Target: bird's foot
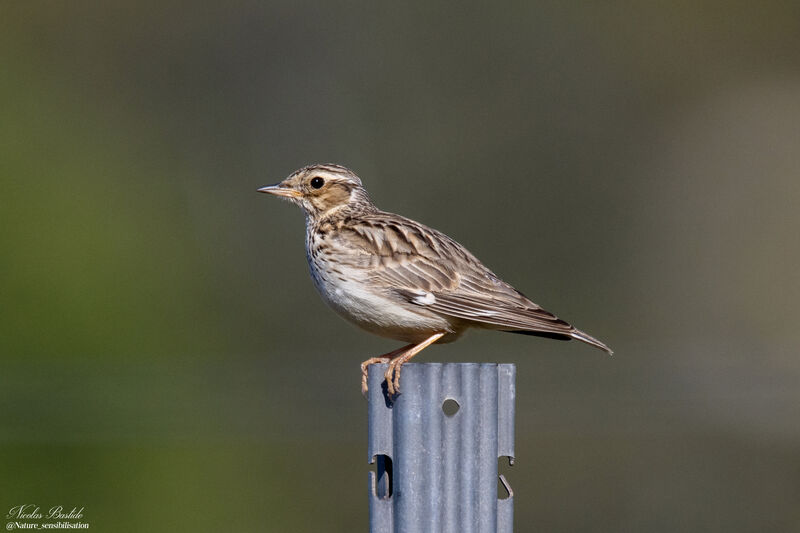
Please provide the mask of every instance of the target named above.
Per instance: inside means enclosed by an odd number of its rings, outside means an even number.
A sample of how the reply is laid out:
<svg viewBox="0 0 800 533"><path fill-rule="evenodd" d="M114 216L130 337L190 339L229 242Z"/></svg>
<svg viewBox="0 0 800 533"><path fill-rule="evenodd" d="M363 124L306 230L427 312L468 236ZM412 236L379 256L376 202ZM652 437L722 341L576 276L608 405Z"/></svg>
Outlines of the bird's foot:
<svg viewBox="0 0 800 533"><path fill-rule="evenodd" d="M389 362L389 367L385 373L385 377L387 385L387 390L389 397L394 396L399 393L399 383L402 364L401 358L397 358Z"/></svg>
<svg viewBox="0 0 800 533"><path fill-rule="evenodd" d="M368 391L368 367L373 364L380 363L387 363L391 361L391 357L387 355L384 356L372 357L361 363L361 367L362 377L361 385L362 395L366 398Z"/></svg>
<svg viewBox="0 0 800 533"><path fill-rule="evenodd" d="M432 335L421 343L415 345L411 345L403 352L398 351L397 355L389 362L389 366L385 374L388 395L391 397L399 394L400 390L399 384L402 365L403 365L425 348L438 340L446 334L443 331Z"/></svg>
<svg viewBox="0 0 800 533"><path fill-rule="evenodd" d="M391 397L399 393L399 385L401 366L421 351L426 347L440 339L445 333L441 332L434 334L419 344L410 344L404 347L378 357L374 357L367 360L361 365L362 371L362 393L366 396L368 389L367 381L368 375L367 367L372 364L379 363L390 363L385 375L388 395Z"/></svg>

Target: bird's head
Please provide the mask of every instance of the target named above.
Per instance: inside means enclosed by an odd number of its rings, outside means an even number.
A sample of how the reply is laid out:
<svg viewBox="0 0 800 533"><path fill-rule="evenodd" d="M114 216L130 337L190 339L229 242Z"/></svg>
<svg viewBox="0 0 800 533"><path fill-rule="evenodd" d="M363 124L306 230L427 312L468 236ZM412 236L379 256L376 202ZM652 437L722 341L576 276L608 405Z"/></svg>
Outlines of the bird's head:
<svg viewBox="0 0 800 533"><path fill-rule="evenodd" d="M352 171L342 166L331 164L316 164L299 169L279 183L258 189L258 191L282 197L289 200L303 208L307 215L315 219L321 218L342 208L359 209L367 209L374 208L359 177Z"/></svg>

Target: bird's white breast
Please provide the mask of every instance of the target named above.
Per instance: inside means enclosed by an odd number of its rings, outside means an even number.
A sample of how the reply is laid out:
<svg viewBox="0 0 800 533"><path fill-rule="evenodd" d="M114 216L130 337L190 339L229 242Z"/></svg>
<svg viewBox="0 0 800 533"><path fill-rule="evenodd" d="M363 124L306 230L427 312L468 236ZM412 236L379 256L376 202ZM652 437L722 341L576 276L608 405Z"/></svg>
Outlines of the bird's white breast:
<svg viewBox="0 0 800 533"><path fill-rule="evenodd" d="M334 261L318 248L315 255L307 246L307 257L311 276L315 286L325 302L344 318L369 331L381 336L411 342L420 342L436 332L450 332L453 328L448 320L419 306L405 302L390 292L388 288L377 285L369 279L367 270ZM435 299L433 294L427 293L418 297L421 303L432 303Z"/></svg>

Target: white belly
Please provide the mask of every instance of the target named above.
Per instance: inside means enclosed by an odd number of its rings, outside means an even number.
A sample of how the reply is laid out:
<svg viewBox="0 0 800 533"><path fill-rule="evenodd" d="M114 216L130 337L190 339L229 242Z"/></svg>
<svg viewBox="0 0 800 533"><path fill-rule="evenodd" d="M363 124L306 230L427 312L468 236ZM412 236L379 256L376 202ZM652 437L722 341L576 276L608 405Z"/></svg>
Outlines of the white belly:
<svg viewBox="0 0 800 533"><path fill-rule="evenodd" d="M364 329L378 335L408 342L421 342L437 332L454 332L453 324L445 318L419 307L392 297L390 293L373 288L368 288L364 280L363 272L359 270L343 270L343 274L324 271L316 264L316 260L309 259L310 273L316 287L325 302L344 318Z"/></svg>

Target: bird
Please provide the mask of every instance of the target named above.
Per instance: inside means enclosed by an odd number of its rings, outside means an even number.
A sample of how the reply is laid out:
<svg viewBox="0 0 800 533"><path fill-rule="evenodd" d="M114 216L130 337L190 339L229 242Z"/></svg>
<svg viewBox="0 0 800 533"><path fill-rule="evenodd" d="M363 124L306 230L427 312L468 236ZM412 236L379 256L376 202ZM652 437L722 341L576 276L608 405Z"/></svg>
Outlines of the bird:
<svg viewBox="0 0 800 533"><path fill-rule="evenodd" d="M342 317L369 332L408 344L398 349L366 360L361 365L362 394L367 395L368 366L378 363L389 363L385 375L387 392L391 396L399 395L401 367L431 344L454 342L469 328L495 330L562 340L576 339L611 354L612 350L607 345L542 308L490 270L463 246L443 233L405 217L378 209L371 200L361 180L351 169L335 164L313 164L296 170L279 183L262 187L258 191L288 200L302 208L305 214L306 228L305 248L311 277L323 300Z"/></svg>

